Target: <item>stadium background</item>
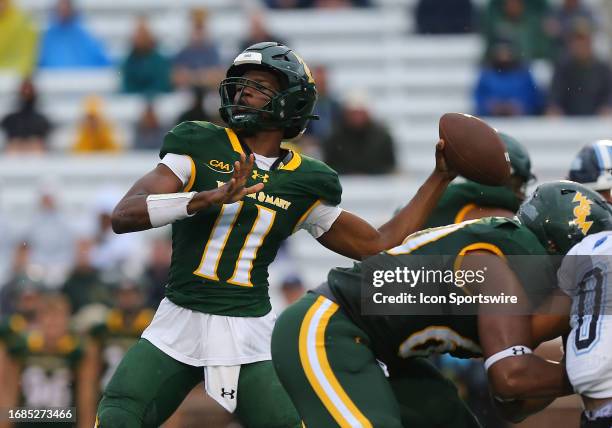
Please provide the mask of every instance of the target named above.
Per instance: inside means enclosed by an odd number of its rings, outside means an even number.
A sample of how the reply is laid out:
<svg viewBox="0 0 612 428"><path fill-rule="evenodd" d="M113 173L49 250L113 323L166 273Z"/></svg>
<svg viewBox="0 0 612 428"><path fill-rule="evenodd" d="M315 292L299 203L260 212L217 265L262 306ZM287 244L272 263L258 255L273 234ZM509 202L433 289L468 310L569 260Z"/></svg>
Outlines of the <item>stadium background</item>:
<svg viewBox="0 0 612 428"><path fill-rule="evenodd" d="M366 168L360 173L342 175L343 207L378 225L409 199L432 168L438 117L448 111L475 112L474 93L487 43L482 33L491 9L502 0L473 0L474 26L463 34L421 34L416 16L417 0L370 0L351 6L349 1L320 1L317 7L289 9L270 7L278 3L234 0L124 0L116 3L103 0L74 0L74 6L82 19L82 25L100 42L111 63L107 66L88 67L36 66L32 73L39 109L53 125L41 149L29 154L13 145L6 131L0 138L0 234L0 316L10 317L22 292L62 291L67 278L71 277L77 261L93 266L105 283L117 283L126 278L140 283L148 301L153 307L161 292L163 273L168 260L168 228L113 238L104 228L105 217L134 180L156 165L157 151L138 149L138 123L150 99L163 130L169 129L192 104L192 90L174 80L174 88L160 93L126 93L122 73L124 60L129 53L137 23L145 18L161 52L169 61L187 44L194 19L202 20L209 41L218 47L221 69L227 67L248 36L253 21L260 20L270 33L297 51L312 68L326 68L329 98L335 98L339 105L368 111L392 136L396 165ZM537 115L487 118L490 124L520 140L531 153L533 170L540 181L565 177L573 156L584 143L612 136L612 119L603 108L600 114L582 116L546 115L545 104ZM276 311L280 311L292 295L320 284L329 268L351 262L319 246L305 232L292 237L271 269L271 291ZM74 146L85 112L100 114L111 124L118 147L110 152L75 150ZM182 426L230 427L199 388L184 404ZM604 61L609 62L612 4L606 0L587 0L581 4L592 11L595 51ZM448 360L441 362L450 375L457 378L462 392L474 402L482 401L482 374L477 365ZM25 73L11 70L0 57L0 120L17 108L21 82ZM545 415L535 417L524 426L577 426L578 405L576 400L561 400ZM53 0L13 0L13 5L32 20L42 39L57 1ZM544 97L549 90L556 61L565 54L562 46L559 54L525 58ZM105 305L91 300L72 315L73 328L82 333L104 318ZM306 152L324 157L324 137L309 135L295 144ZM563 2L559 0L524 1L546 5L547 12L539 16L527 5L524 12L542 20L542 28ZM218 100L214 89L207 91L203 105L213 121ZM342 145L341 157L360 157L360 151ZM443 0L420 3L467 4L471 2ZM486 426L503 426L497 421Z"/></svg>

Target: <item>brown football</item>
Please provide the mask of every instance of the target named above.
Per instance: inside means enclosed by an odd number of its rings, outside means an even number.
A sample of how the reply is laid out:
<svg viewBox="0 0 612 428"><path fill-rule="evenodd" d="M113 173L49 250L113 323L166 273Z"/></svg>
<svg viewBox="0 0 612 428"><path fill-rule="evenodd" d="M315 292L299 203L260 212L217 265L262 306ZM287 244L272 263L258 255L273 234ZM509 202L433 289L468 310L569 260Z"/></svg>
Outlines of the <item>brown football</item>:
<svg viewBox="0 0 612 428"><path fill-rule="evenodd" d="M461 113L446 113L439 120L439 135L445 142L445 159L459 174L468 179L487 185L502 185L509 179L511 172L509 157L504 144L495 130L482 120L474 116Z"/></svg>

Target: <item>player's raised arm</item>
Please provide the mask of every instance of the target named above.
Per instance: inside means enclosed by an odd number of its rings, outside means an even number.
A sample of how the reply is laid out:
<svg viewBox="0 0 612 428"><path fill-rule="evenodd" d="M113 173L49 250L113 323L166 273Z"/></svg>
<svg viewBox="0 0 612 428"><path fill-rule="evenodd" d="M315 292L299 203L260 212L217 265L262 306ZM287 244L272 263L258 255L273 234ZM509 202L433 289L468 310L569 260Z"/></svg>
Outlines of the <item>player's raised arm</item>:
<svg viewBox="0 0 612 428"><path fill-rule="evenodd" d="M167 166L161 163L153 170L138 180L117 205L112 214L112 226L115 233L123 233L144 230L165 225L192 215L203 209L215 204L233 203L241 199L248 194L256 192L264 188L262 183L246 188L246 181L253 168L254 160L252 155L247 158L242 154L240 162L236 160L232 179L219 188L200 192L180 192L185 187L180 178Z"/></svg>
<svg viewBox="0 0 612 428"><path fill-rule="evenodd" d="M436 205L440 197L450 182L456 176L456 172L449 167L444 157L444 141L440 140L436 146L436 167L409 203L403 208L388 222L376 229L364 220L353 214L343 211L328 231L318 239L326 247L340 254L359 260L399 245L407 236L421 228L429 215Z"/></svg>

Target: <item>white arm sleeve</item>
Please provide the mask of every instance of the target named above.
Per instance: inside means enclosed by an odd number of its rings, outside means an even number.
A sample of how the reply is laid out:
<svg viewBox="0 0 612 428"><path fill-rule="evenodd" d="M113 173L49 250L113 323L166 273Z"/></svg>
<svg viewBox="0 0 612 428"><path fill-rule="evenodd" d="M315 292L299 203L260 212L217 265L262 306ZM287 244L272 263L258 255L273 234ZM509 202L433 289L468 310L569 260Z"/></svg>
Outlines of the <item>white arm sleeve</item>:
<svg viewBox="0 0 612 428"><path fill-rule="evenodd" d="M297 227L297 229L303 229L310 233L314 238L318 238L330 229L333 224L342 212L343 210L337 206L328 205L324 203L317 202L305 219Z"/></svg>
<svg viewBox="0 0 612 428"><path fill-rule="evenodd" d="M175 175L182 181L183 185L186 185L189 181L191 177L192 165L192 158L186 155L182 155L171 153L167 153L164 157L159 163L163 164L170 168Z"/></svg>

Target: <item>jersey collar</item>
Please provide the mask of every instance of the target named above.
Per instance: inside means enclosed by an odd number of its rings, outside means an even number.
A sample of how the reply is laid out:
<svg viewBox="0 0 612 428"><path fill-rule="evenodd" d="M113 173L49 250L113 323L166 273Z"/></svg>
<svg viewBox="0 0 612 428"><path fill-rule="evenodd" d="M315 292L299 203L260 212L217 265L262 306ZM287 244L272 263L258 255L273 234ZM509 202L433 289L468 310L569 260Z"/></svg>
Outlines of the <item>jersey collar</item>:
<svg viewBox="0 0 612 428"><path fill-rule="evenodd" d="M272 167L271 170L279 169L280 170L294 171L300 166L302 159L298 153L289 149L285 149L287 153L279 158ZM250 155L251 151L247 146L242 144L234 131L229 128L225 128L225 130L231 145L234 151L240 154Z"/></svg>

